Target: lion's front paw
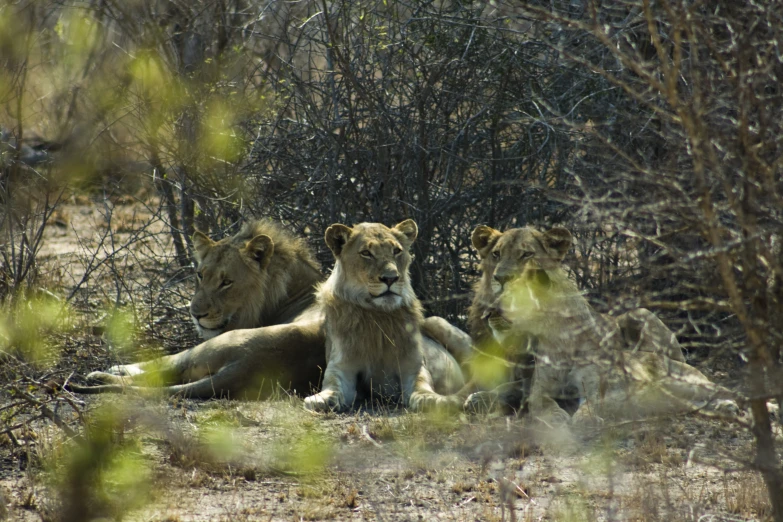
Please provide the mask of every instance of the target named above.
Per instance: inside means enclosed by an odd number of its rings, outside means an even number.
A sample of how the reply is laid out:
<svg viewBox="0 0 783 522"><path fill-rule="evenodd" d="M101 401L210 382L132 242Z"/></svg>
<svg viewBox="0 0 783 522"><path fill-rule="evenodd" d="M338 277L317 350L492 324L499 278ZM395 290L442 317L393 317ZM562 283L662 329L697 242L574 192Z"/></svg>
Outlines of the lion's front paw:
<svg viewBox="0 0 783 522"><path fill-rule="evenodd" d="M432 411L447 412L458 412L462 405L462 400L455 395L444 396L436 394L426 393L413 393L408 402L408 408L415 412L428 412Z"/></svg>
<svg viewBox="0 0 783 522"><path fill-rule="evenodd" d="M86 378L89 384L93 385L112 384L123 384L123 378L116 375L100 371L95 371L88 374Z"/></svg>
<svg viewBox="0 0 783 522"><path fill-rule="evenodd" d="M741 411L737 403L733 400L725 399L716 401L714 406L714 410L718 413L722 415L733 417L740 417Z"/></svg>
<svg viewBox="0 0 783 522"><path fill-rule="evenodd" d="M779 405L769 402L768 401L767 406L769 412L770 418L772 421L780 423L780 412Z"/></svg>
<svg viewBox="0 0 783 522"><path fill-rule="evenodd" d="M472 414L483 413L488 413L494 410L497 406L498 402L496 394L488 391L479 391L469 395L465 401L463 407L465 411Z"/></svg>
<svg viewBox="0 0 783 522"><path fill-rule="evenodd" d="M570 419L573 425L588 429L601 429L605 423L604 419L585 408L580 408ZM563 413L567 415L564 411Z"/></svg>
<svg viewBox="0 0 783 522"><path fill-rule="evenodd" d="M106 373L113 375L126 377L139 375L145 372L136 364L130 364L126 365L121 365L113 366L108 369Z"/></svg>
<svg viewBox="0 0 783 522"><path fill-rule="evenodd" d="M338 411L341 407L341 402L336 393L329 391L322 391L321 393L315 394L304 399L304 406L306 410L319 412Z"/></svg>

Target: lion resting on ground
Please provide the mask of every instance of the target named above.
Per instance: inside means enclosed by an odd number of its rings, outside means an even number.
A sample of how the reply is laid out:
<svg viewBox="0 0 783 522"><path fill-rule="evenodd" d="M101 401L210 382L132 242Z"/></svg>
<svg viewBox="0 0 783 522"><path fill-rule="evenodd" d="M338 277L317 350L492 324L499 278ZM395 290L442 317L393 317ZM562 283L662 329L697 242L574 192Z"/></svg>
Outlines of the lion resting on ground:
<svg viewBox="0 0 783 522"><path fill-rule="evenodd" d="M415 221L407 220L391 228L375 223L364 223L351 228L337 223L326 230L325 240L335 257L335 265L330 278L318 288L317 298L325 317L327 363L321 392L304 399L306 409L321 411L346 409L359 400L373 396L398 399L413 410L460 407L462 401L454 396L448 397L439 394L453 394L465 383L459 364L443 347L422 336L421 327L423 321L422 308L410 284L409 267L411 260L409 249L418 233Z"/></svg>
<svg viewBox="0 0 783 522"><path fill-rule="evenodd" d="M530 413L537 418L567 420L570 416L557 402L576 398L582 403L574 415L574 420L596 417L642 417L671 411L687 411L705 407L737 411L729 391L713 384L702 373L685 363L681 349L673 334L656 316L646 309L635 310L617 318L596 313L563 270L561 262L571 245L573 236L564 228L555 228L543 233L531 228L512 229L503 233L485 226L478 226L473 233L472 241L481 258L482 274L470 312L471 327L480 334L487 328L494 340L517 359L532 358L533 363L520 379L510 364L508 381L492 391L478 391L467 398L466 407L473 409L526 397Z"/></svg>
<svg viewBox="0 0 783 522"><path fill-rule="evenodd" d="M195 398L207 398L224 396L256 398L268 396L279 383L285 388L307 393L317 388L325 363L325 340L323 332L323 315L315 302L314 287L323 279L317 263L305 242L267 219L248 224L235 236L216 242L198 231L194 236L199 284L190 306L191 316L199 332L207 341L189 350L146 362L112 367L108 372L92 372L87 380L106 384L95 386L70 385L72 390L83 393L120 392L128 390L168 394L180 394ZM425 321L426 333L459 353L470 352L470 337L440 318L432 317Z"/></svg>
<svg viewBox="0 0 783 522"><path fill-rule="evenodd" d="M146 362L112 367L108 373L92 372L87 380L108 383L102 386L74 387L76 391L86 393L135 389L140 391L155 385L154 393L179 394L198 398L245 395L252 397L268 395L277 382L294 390L307 391L317 386L325 362L323 336L321 330L322 315L314 304L314 286L323 279L319 267L306 243L267 219L246 224L235 236L215 242L199 231L193 237L197 264L198 287L190 304L190 313L199 332L207 341L189 350Z"/></svg>

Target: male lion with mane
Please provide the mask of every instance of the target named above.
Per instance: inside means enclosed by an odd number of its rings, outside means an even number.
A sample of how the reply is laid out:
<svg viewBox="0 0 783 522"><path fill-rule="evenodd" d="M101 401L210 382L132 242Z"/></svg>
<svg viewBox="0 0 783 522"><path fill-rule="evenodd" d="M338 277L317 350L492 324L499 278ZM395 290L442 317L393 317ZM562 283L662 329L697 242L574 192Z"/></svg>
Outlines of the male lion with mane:
<svg viewBox="0 0 783 522"><path fill-rule="evenodd" d="M93 372L87 377L90 382L105 383L95 386L70 385L72 390L82 393L122 392L132 390L144 393L179 394L194 398L207 398L223 396L257 398L268 396L278 384L301 393L317 388L325 363L325 340L323 330L323 315L314 295L315 287L323 278L313 254L306 243L272 221L260 220L245 225L235 236L213 241L200 231L193 236L197 264L198 287L191 302L190 311L193 322L206 342L182 352L145 362L112 367L108 372ZM470 350L470 340L467 335L437 316L425 320L426 333L458 353L467 354Z"/></svg>
<svg viewBox="0 0 783 522"><path fill-rule="evenodd" d="M198 286L191 302L190 313L198 331L207 341L191 349L150 361L113 367L107 372L92 372L87 380L107 384L87 387L73 386L76 391L84 393L121 392L129 389L202 398L245 395L256 397L269 395L277 382L294 390L307 391L317 386L325 362L323 337L321 331L322 315L314 303L314 287L323 279L319 266L306 243L270 220L259 220L247 224L234 236L215 241L198 231L193 236L197 266Z"/></svg>
<svg viewBox="0 0 783 522"><path fill-rule="evenodd" d="M470 312L471 329L476 332L488 331L494 339L518 360L528 355L533 359L532 372L518 380L511 378L496 389L478 391L468 396L465 405L469 410L526 397L530 414L538 418L563 421L573 420L557 401L578 400L581 404L573 417L574 422L588 418L647 416L668 412L693 410L704 408L736 413L737 407L729 391L714 384L700 372L687 364L673 333L650 310L638 309L616 318L595 312L560 264L573 242L569 230L557 227L542 233L528 226L503 232L481 225L473 232L471 241L480 254L482 274Z"/></svg>
<svg viewBox="0 0 783 522"><path fill-rule="evenodd" d="M417 236L417 225L410 219L390 228L378 223L362 223L352 228L339 224L332 225L326 231L325 240L335 257L335 265L331 277L318 288L317 298L325 317L327 363L321 391L305 399L306 409L321 411L347 409L358 401L374 397L395 398L414 410L441 408L453 409L462 405L460 399L439 395L455 393L464 383L459 363L444 348L421 334L423 319L421 304L415 295L410 282L409 271L411 260L409 249Z"/></svg>
<svg viewBox="0 0 783 522"><path fill-rule="evenodd" d="M323 279L320 267L304 240L294 236L275 222L264 219L247 224L235 236L216 242L198 230L193 237L197 267L198 286L190 304L190 314L203 339L209 339L229 330L260 327L292 322L314 303L314 286Z"/></svg>

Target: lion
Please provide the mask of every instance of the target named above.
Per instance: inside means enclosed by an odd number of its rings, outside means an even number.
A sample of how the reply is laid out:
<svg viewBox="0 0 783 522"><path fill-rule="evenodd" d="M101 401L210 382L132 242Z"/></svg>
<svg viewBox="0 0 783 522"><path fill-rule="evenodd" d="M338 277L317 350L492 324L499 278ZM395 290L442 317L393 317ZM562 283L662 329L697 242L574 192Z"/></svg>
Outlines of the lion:
<svg viewBox="0 0 783 522"><path fill-rule="evenodd" d="M703 408L732 413L737 411L731 392L714 384L698 370L687 364L674 334L650 310L638 309L615 318L597 313L566 274L561 264L573 241L568 229L556 227L544 232L528 227L502 232L480 225L472 233L472 242L480 255L482 273L469 314L470 327L478 338L489 336L504 349L509 363L505 367L505 382L493 390L478 390L468 396L464 407L474 410L503 403L518 407L524 399L532 416L543 419L570 421L629 415L648 416L665 412L694 410ZM561 402L577 399L579 405L572 419ZM463 396L472 390L468 387L461 392ZM528 363L518 370L520 360Z"/></svg>
<svg viewBox="0 0 783 522"><path fill-rule="evenodd" d="M230 397L262 398L271 395L278 383L285 388L305 394L318 387L326 363L322 313L315 299L315 286L324 279L318 264L306 243L272 221L262 220L246 224L237 235L215 242L199 231L193 237L197 264L198 286L190 305L191 318L205 341L197 346L179 353L140 363L115 366L104 372L91 372L87 381L101 384L94 386L69 385L72 390L82 393L123 392L131 390L144 393L171 395L178 394L194 398ZM430 338L437 340L456 354L469 354L471 343L469 336L439 317L426 319L423 327Z"/></svg>
<svg viewBox="0 0 783 522"><path fill-rule="evenodd" d="M336 260L331 276L317 289L317 300L324 314L327 361L321 392L305 398L305 408L316 411L343 410L364 399L373 397L399 399L403 405L415 411L437 409L457 409L462 403L452 395L463 386L464 380L459 363L446 349L421 334L423 320L422 307L411 286L409 268L412 259L409 250L418 233L416 222L408 219L391 228L377 223L362 223L352 228L336 223L326 230L325 239Z"/></svg>
<svg viewBox="0 0 783 522"><path fill-rule="evenodd" d="M101 386L75 387L81 393L116 392L153 386L155 393L180 394L196 398L209 398L214 396L269 395L276 381L292 389L307 392L319 384L321 371L325 364L323 336L321 332L322 315L315 303L314 288L323 278L320 268L307 244L271 220L259 220L247 224L235 235L215 242L198 230L193 237L198 284L190 305L191 318L205 342L189 350L145 362L112 367L108 372L94 372L87 376L89 381L107 383Z"/></svg>

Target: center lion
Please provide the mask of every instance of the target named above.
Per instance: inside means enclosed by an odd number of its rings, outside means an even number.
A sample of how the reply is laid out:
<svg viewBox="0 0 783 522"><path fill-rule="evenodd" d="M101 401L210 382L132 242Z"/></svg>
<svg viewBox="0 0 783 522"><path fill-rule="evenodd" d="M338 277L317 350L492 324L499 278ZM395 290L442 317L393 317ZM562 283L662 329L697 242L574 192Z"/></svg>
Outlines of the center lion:
<svg viewBox="0 0 783 522"><path fill-rule="evenodd" d="M464 383L458 362L440 345L422 336L421 329L423 322L422 307L411 286L409 274L411 259L409 250L419 231L414 221L406 220L392 228L376 223L363 223L352 228L339 224L333 225L326 230L325 240L335 257L335 265L331 277L318 288L317 300L324 314L327 364L321 392L306 398L304 407L319 411L348 409L358 401L379 397L395 399L415 410L444 407L455 408L461 404L456 398L439 395L455 393Z"/></svg>

